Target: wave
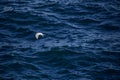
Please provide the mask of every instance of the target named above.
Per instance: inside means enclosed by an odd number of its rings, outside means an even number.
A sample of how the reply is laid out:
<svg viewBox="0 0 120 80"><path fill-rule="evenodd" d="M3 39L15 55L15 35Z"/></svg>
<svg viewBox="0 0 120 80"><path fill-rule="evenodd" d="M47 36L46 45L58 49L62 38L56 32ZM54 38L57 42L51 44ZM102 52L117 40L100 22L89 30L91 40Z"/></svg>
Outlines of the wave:
<svg viewBox="0 0 120 80"><path fill-rule="evenodd" d="M47 80L53 80L51 79L60 80L82 80L80 79L87 80L109 79L113 79L115 80L119 79L119 56L120 50L119 46L120 42L119 31L120 29L119 24L120 26L119 20L120 22L119 16L120 12L119 7L120 2L117 0L106 0L108 1L103 0L99 1L93 0L53 0L40 0L32 1L24 0L26 1L18 0L2 0L0 4L0 37L1 35L0 44L0 80L19 80L23 79L40 80L38 79ZM35 32L41 32L45 34L45 37L38 40L35 39Z"/></svg>

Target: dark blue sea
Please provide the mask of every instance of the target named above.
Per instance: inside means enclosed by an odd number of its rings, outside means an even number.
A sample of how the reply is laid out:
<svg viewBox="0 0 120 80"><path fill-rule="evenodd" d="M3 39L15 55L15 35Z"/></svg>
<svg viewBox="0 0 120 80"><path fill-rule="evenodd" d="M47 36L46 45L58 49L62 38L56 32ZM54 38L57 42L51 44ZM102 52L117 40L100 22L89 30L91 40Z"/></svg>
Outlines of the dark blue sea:
<svg viewBox="0 0 120 80"><path fill-rule="evenodd" d="M120 80L120 0L0 0L0 80ZM45 35L43 39L41 36L38 40L35 39L35 35L37 32L41 32Z"/></svg>

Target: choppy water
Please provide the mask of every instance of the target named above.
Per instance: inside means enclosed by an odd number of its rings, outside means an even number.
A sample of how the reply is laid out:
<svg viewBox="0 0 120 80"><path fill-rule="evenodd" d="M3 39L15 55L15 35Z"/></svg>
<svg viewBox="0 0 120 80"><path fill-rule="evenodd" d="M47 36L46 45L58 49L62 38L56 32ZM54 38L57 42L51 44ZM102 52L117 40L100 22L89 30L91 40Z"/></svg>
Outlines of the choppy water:
<svg viewBox="0 0 120 80"><path fill-rule="evenodd" d="M120 80L120 0L0 0L0 80ZM34 36L36 32L42 32L45 34L45 38L41 38L36 41Z"/></svg>

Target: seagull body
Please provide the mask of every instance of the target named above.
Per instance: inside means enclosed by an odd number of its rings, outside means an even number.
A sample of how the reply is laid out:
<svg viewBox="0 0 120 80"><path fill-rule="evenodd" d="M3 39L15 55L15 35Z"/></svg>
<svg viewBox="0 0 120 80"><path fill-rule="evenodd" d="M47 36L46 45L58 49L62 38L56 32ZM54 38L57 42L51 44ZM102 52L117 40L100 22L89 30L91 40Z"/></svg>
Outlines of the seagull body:
<svg viewBox="0 0 120 80"><path fill-rule="evenodd" d="M44 34L40 32L39 32L35 34L35 38L38 39L39 37L40 36L44 37Z"/></svg>

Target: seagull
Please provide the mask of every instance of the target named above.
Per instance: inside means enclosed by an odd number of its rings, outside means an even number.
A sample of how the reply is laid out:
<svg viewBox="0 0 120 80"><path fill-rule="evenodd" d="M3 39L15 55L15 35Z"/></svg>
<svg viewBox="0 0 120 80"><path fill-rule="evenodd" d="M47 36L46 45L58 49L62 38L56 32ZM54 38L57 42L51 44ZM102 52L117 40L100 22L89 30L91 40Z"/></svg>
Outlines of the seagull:
<svg viewBox="0 0 120 80"><path fill-rule="evenodd" d="M39 36L45 37L44 36L44 34L40 32L39 32L35 34L35 37L38 41Z"/></svg>

